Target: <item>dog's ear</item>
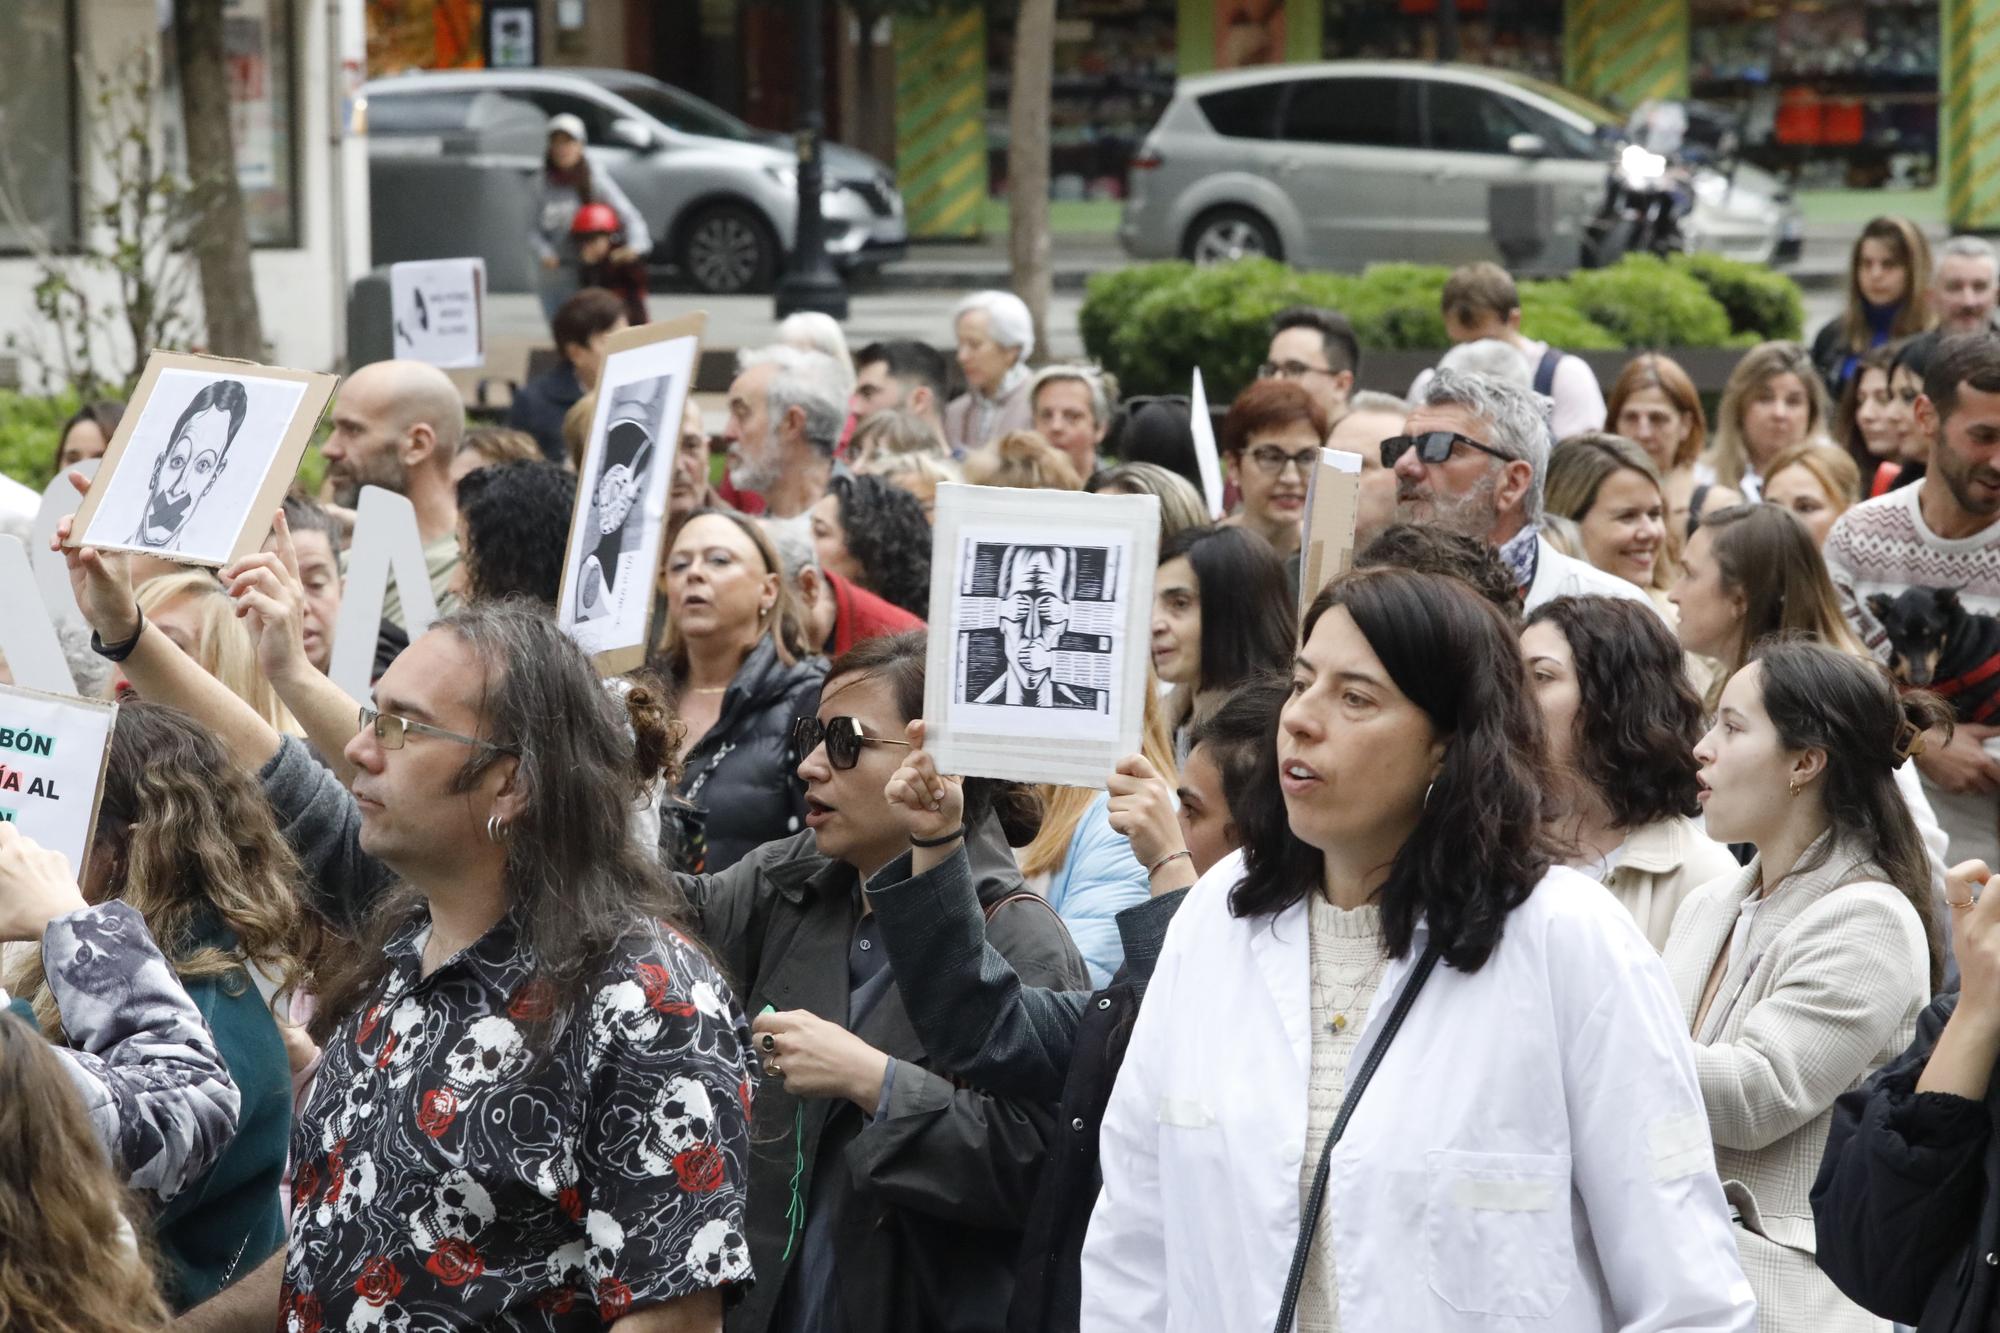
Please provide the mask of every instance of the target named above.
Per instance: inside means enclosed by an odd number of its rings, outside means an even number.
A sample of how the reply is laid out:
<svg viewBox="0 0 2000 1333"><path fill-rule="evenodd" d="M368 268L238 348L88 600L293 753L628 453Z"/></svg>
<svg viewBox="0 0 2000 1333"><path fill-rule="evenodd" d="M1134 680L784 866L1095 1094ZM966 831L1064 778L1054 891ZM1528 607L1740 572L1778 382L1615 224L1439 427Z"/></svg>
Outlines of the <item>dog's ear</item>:
<svg viewBox="0 0 2000 1333"><path fill-rule="evenodd" d="M1934 596L1934 602L1938 609L1949 611L1962 609L1958 594L1959 589L1948 587L1936 589Z"/></svg>
<svg viewBox="0 0 2000 1333"><path fill-rule="evenodd" d="M1866 599L1866 605L1873 616L1879 621L1885 621L1893 608L1893 600L1884 594L1878 593L1869 595Z"/></svg>

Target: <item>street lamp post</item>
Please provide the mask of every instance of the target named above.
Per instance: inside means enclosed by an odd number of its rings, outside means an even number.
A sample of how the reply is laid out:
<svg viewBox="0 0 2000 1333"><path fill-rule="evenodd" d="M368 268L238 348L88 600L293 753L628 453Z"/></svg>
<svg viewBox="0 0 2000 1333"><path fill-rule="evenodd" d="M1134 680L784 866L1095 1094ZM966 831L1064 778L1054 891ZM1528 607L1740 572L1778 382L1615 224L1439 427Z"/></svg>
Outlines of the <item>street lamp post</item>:
<svg viewBox="0 0 2000 1333"><path fill-rule="evenodd" d="M821 198L823 183L822 149L824 135L822 29L822 0L798 0L796 7L801 27L797 46L800 69L799 87L802 106L797 141L796 179L798 202L794 244L775 293L775 311L779 319L799 311L817 311L843 321L849 314L848 293L826 253Z"/></svg>

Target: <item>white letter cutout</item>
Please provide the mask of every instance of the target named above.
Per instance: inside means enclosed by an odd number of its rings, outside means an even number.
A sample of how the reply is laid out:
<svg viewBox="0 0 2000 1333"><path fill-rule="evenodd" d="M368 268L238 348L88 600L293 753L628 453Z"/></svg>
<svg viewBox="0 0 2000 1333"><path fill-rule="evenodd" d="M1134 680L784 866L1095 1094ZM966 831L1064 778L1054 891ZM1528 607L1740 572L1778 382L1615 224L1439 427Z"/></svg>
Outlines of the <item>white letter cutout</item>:
<svg viewBox="0 0 2000 1333"><path fill-rule="evenodd" d="M93 479L101 464L101 459L90 459L60 470L45 490L32 530L29 554L33 565L34 577L49 617L56 622L84 623L70 584L64 555L50 548L61 517L76 513L83 498L68 481L67 474L73 471Z"/></svg>
<svg viewBox="0 0 2000 1333"><path fill-rule="evenodd" d="M62 650L55 622L38 593L27 550L17 537L0 537L0 609L0 650L17 685L46 693L75 696L79 692ZM66 579L62 590L68 595Z"/></svg>
<svg viewBox="0 0 2000 1333"><path fill-rule="evenodd" d="M402 602L409 638L413 643L438 617L414 509L407 497L369 485L361 491L328 676L354 699L371 698L371 673L389 578L393 572Z"/></svg>

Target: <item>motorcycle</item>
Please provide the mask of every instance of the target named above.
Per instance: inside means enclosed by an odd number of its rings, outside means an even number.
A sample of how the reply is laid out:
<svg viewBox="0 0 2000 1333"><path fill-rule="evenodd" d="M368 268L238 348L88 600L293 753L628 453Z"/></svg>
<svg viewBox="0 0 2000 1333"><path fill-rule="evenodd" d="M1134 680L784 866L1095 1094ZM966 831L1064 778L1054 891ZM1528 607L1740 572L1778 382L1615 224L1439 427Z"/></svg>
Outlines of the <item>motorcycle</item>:
<svg viewBox="0 0 2000 1333"><path fill-rule="evenodd" d="M1608 174L1604 200L1586 230L1585 263L1592 267L1612 264L1628 253L1647 253L1659 256L1685 252L1689 244L1683 224L1695 206L1697 170L1721 173L1725 187L1732 177L1739 138L1734 128L1702 107L1682 102L1647 102L1634 111Z"/></svg>

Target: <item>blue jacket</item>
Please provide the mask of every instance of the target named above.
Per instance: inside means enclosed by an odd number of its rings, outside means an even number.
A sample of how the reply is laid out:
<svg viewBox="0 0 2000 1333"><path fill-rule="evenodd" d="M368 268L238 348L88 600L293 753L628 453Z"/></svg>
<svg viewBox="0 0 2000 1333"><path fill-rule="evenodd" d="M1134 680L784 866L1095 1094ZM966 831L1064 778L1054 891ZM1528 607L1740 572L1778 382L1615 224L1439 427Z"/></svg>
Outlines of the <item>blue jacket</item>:
<svg viewBox="0 0 2000 1333"><path fill-rule="evenodd" d="M1087 965L1092 988L1103 989L1123 963L1123 948L1115 919L1121 911L1147 901L1151 894L1147 869L1138 863L1126 838L1111 828L1108 815L1108 795L1099 795L1080 818L1064 860L1052 874L1046 898L1064 922Z"/></svg>

